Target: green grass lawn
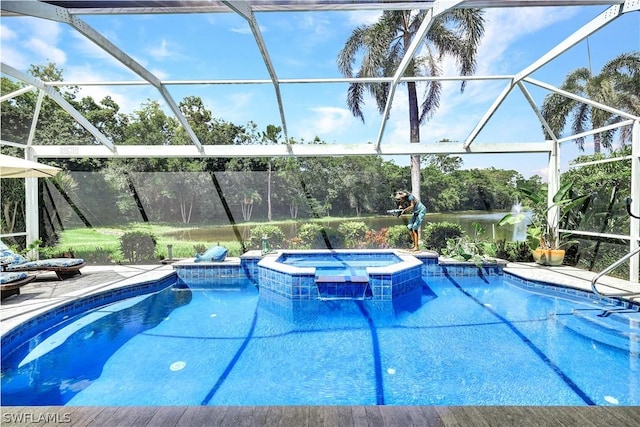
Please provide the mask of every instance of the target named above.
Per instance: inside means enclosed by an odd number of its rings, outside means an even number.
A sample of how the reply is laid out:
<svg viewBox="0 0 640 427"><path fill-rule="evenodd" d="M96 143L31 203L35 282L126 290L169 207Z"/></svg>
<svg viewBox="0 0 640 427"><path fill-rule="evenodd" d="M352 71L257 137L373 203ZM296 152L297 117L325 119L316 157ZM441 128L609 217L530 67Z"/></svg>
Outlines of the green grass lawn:
<svg viewBox="0 0 640 427"><path fill-rule="evenodd" d="M172 245L172 258L185 258L194 257L195 253L203 251L212 245L211 242L201 241L186 241L177 239L170 234L189 229L188 227L182 227L166 225L136 224L130 224L124 228L85 228L69 229L62 232L57 247L46 249L45 254L52 256L72 255L95 263L116 262L126 262L120 249L121 245L120 239L126 232L139 231L150 233L157 238L155 259L160 260L168 257L168 245ZM219 242L219 244L228 248L230 256L239 256L241 252L241 244L232 240L232 242Z"/></svg>

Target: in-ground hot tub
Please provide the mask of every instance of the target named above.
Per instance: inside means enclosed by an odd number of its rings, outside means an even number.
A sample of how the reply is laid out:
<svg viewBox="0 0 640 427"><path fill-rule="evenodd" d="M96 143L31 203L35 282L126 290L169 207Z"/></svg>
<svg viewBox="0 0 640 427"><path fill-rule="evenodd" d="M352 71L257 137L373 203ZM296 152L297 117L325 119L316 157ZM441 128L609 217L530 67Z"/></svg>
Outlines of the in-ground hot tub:
<svg viewBox="0 0 640 427"><path fill-rule="evenodd" d="M258 286L293 300L339 299L368 299L384 301L403 295L421 286L422 262L412 255L392 250L286 250L265 256L258 264Z"/></svg>

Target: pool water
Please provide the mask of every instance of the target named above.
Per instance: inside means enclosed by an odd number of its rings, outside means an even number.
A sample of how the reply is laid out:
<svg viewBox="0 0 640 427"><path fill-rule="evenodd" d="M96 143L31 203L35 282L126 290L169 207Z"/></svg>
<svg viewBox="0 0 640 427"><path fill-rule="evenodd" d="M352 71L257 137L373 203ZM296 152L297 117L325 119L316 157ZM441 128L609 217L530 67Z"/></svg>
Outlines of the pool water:
<svg viewBox="0 0 640 427"><path fill-rule="evenodd" d="M402 261L398 256L392 253L379 254L365 253L360 254L356 253L346 253L346 254L331 252L325 253L308 253L303 255L284 253L279 257L277 262L283 264L301 268L310 267L316 267L316 276L367 276L366 267L385 267Z"/></svg>
<svg viewBox="0 0 640 427"><path fill-rule="evenodd" d="M602 313L603 308L591 302L529 292L510 283L500 275L486 278L429 278L420 289L394 302L362 300L291 301L257 288L248 281L217 283L193 290L181 285L155 294L122 301L67 320L65 328L47 331L2 359L2 405L476 405L640 405L640 362L637 341L602 339L603 332L575 326L575 313Z"/></svg>

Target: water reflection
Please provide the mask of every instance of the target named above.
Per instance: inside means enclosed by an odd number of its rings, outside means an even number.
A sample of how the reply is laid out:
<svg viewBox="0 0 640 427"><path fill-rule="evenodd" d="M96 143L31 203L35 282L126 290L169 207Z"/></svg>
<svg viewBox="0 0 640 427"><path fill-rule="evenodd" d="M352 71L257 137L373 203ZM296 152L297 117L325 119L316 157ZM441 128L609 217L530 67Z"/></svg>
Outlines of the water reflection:
<svg viewBox="0 0 640 427"><path fill-rule="evenodd" d="M427 215L424 223L447 222L460 225L467 234L474 235L473 222L481 225L486 232L481 237L486 239L524 241L526 234L526 221L520 224L497 227L497 223L507 212L486 212L476 211L472 212L436 213ZM198 228L176 232L168 235L181 240L214 242L235 241L236 237L232 225L224 226ZM374 230L405 224L402 218L396 218L392 216L379 216L375 217L352 218L355 221L362 221L370 228ZM283 231L287 240L296 236L301 221L282 224L280 227ZM245 242L249 241L251 230L255 225L235 224ZM335 229L346 220L329 220L321 222L327 227Z"/></svg>
<svg viewBox="0 0 640 427"><path fill-rule="evenodd" d="M264 288L259 289L260 297L259 308L290 322L297 327L316 324L320 322L329 321L335 322L336 317L341 318L349 318L353 316L359 319L361 314L354 304L359 301L375 321L377 326L388 326L396 324L398 319L409 313L413 313L438 297L423 279L420 279L421 284L411 291L390 301L379 301L370 299L352 298L301 300L294 300L278 294ZM347 322L344 327L349 327Z"/></svg>

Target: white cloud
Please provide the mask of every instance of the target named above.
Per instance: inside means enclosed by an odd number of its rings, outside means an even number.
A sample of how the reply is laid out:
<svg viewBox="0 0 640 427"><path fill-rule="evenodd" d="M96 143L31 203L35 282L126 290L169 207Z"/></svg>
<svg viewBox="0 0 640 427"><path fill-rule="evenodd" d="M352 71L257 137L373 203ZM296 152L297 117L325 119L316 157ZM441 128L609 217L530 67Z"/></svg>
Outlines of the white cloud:
<svg viewBox="0 0 640 427"><path fill-rule="evenodd" d="M80 87L79 97L92 97L94 101L99 102L108 95L120 106L121 113L128 114L140 107L140 105L148 98L157 99L161 98L157 91L149 86L106 86L89 85ZM119 80L119 74L113 71L86 63L81 65L71 66L64 70L65 81L74 82L74 81L85 82L110 81Z"/></svg>
<svg viewBox="0 0 640 427"><path fill-rule="evenodd" d="M0 37L2 52L2 61L7 64L17 69L25 70L30 64L23 50L19 49L15 41L18 40L18 34L6 25L0 23Z"/></svg>
<svg viewBox="0 0 640 427"><path fill-rule="evenodd" d="M60 40L64 28L63 24L51 21L38 19L32 18L34 19L25 20L26 23L25 32L33 38L45 40L47 42L53 45L57 44Z"/></svg>
<svg viewBox="0 0 640 427"><path fill-rule="evenodd" d="M549 172L548 166L543 168L537 169L532 171L533 176L534 175L538 175L542 178L542 182L546 182L548 180Z"/></svg>
<svg viewBox="0 0 640 427"><path fill-rule="evenodd" d="M4 62L24 71L32 64L42 64L46 62L54 62L59 66L64 64L67 59L65 52L58 47L63 29L63 25L55 22L33 18L25 18L17 17L6 21L12 25L4 24L0 26L2 42L2 58Z"/></svg>
<svg viewBox="0 0 640 427"><path fill-rule="evenodd" d="M148 52L153 58L157 60L161 60L172 56L172 55L168 48L168 44L166 39L162 39L159 46L149 48Z"/></svg>
<svg viewBox="0 0 640 427"><path fill-rule="evenodd" d="M35 37L28 40L23 45L32 52L37 57L48 62L53 62L59 67L65 65L67 58L65 52L60 49L53 46L46 41Z"/></svg>
<svg viewBox="0 0 640 427"><path fill-rule="evenodd" d="M352 11L347 13L347 19L348 25L354 27L361 25L370 25L378 21L383 12L372 10L365 10L363 11Z"/></svg>
<svg viewBox="0 0 640 427"><path fill-rule="evenodd" d="M350 124L353 118L349 110L345 108L325 106L312 108L311 111L315 114L315 118L311 121L312 127L311 131L316 135L322 135L334 132L338 134L342 133L346 127Z"/></svg>
<svg viewBox="0 0 640 427"><path fill-rule="evenodd" d="M13 40L17 38L17 34L13 31L7 26L2 24L0 24L0 39L4 42L11 40Z"/></svg>
<svg viewBox="0 0 640 427"><path fill-rule="evenodd" d="M244 27L234 27L230 29L230 31L235 33L242 34L252 34L252 33L251 29L247 26L242 26Z"/></svg>

